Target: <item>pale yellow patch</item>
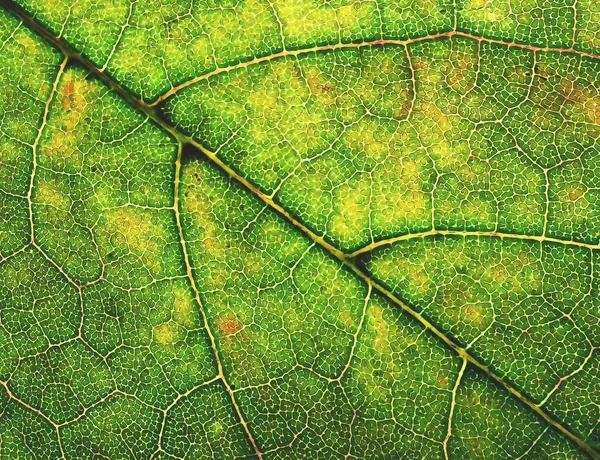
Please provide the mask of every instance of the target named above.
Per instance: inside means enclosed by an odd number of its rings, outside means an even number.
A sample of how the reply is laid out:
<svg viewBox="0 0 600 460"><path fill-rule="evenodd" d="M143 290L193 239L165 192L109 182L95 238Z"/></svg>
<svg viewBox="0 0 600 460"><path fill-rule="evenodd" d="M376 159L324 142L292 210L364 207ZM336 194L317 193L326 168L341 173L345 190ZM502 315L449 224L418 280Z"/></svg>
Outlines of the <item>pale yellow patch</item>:
<svg viewBox="0 0 600 460"><path fill-rule="evenodd" d="M367 157L372 158L378 161L382 161L390 152L389 143L389 135L381 133L377 134L371 125L366 122L361 122L349 128L345 138L346 143L366 155Z"/></svg>
<svg viewBox="0 0 600 460"><path fill-rule="evenodd" d="M408 157L409 152L395 156L390 162L386 163L387 167L379 168L375 177L374 196L380 197L373 206L377 211L376 218L377 222L382 222L383 228L394 228L405 223L410 223L416 220L421 221L425 218L424 214L428 206L429 194L423 191L421 182L422 166Z"/></svg>
<svg viewBox="0 0 600 460"><path fill-rule="evenodd" d="M323 147L325 142L322 134L325 119L321 110L307 109L306 100L310 95L309 86L301 75L299 70L290 60L273 62L265 79L256 84L253 91L248 93L245 104L252 117L246 128L245 137L252 140L253 147L247 160L249 167L264 169L262 180L267 184L274 187L283 175L291 172L297 164L299 156L304 158ZM279 172L271 170L275 158Z"/></svg>
<svg viewBox="0 0 600 460"><path fill-rule="evenodd" d="M399 261L392 259L388 264L389 276L397 276L398 272L401 272L406 278L411 287L411 290L418 294L425 294L433 288L431 278L425 270L424 266L406 262L400 266ZM379 265L378 270L379 272Z"/></svg>
<svg viewBox="0 0 600 460"><path fill-rule="evenodd" d="M317 113L309 111L304 108L295 111L293 118L295 123L290 119L288 125L280 126L281 132L286 133L286 137L296 148L303 157L311 150L318 147L320 142L319 135L319 131L323 118Z"/></svg>
<svg viewBox="0 0 600 460"><path fill-rule="evenodd" d="M55 115L50 121L48 131L48 139L41 145L41 151L45 156L45 160L54 165L69 165L77 169L81 167L83 156L78 148L80 141L86 137L89 127L86 121L86 117L91 99L95 97L98 88L80 76L71 72L66 72L58 90L57 101L59 108L54 111Z"/></svg>
<svg viewBox="0 0 600 460"><path fill-rule="evenodd" d="M217 422L212 423L209 427L209 431L213 433L215 436L220 437L224 432L225 428L222 423L217 421Z"/></svg>
<svg viewBox="0 0 600 460"><path fill-rule="evenodd" d="M369 326L374 333L374 349L380 352L385 352L385 350L389 350L390 336L390 326L383 317L383 308L377 305L373 305L369 310L368 317Z"/></svg>
<svg viewBox="0 0 600 460"><path fill-rule="evenodd" d="M145 33L139 33L135 34L127 34L122 41L127 44L127 53L116 53L113 59L113 66L124 67L134 69L141 66L148 56L147 41L149 36Z"/></svg>
<svg viewBox="0 0 600 460"><path fill-rule="evenodd" d="M452 63L452 68L444 80L455 90L464 93L474 87L475 83L475 74L474 70L477 65L477 56L474 50L470 47L466 47L465 49L460 49L459 51L451 53L450 60Z"/></svg>
<svg viewBox="0 0 600 460"><path fill-rule="evenodd" d="M44 181L40 181L36 187L37 192L36 195L36 201L52 206L63 211L69 211L72 203L71 198L59 191L48 182Z"/></svg>
<svg viewBox="0 0 600 460"><path fill-rule="evenodd" d="M52 80L54 79L54 75L49 75L49 72L54 72L53 64L57 58L52 50L43 44L38 37L32 37L29 32L25 32L25 27L22 27L17 30L12 39L13 43L7 43L7 47L13 48L17 52L16 56L22 57L22 61L13 63L23 69L19 76L18 87L20 91L24 90L30 94L37 97L41 100L46 100L50 93ZM39 68L39 71L29 71L29 69ZM4 125L7 120L3 120Z"/></svg>
<svg viewBox="0 0 600 460"><path fill-rule="evenodd" d="M489 312L490 307L489 303L479 301L473 297L473 290L477 289L477 285L473 286L468 282L459 282L461 283L451 284L445 286L439 290L439 297L444 316L453 324L464 324L468 326L479 330L483 327L487 326L493 319Z"/></svg>
<svg viewBox="0 0 600 460"><path fill-rule="evenodd" d="M265 75L264 79L256 83L253 91L249 92L246 102L251 111L261 117L274 120L278 120L289 108L290 105L295 106L300 106L308 95L308 88L299 77L299 72L292 61L285 59L270 63L269 68L269 73ZM247 80L243 74L238 77L233 78L231 84L236 86L244 84Z"/></svg>
<svg viewBox="0 0 600 460"><path fill-rule="evenodd" d="M329 105L336 102L336 95L335 91L336 85L327 75L325 75L316 69L312 68L305 72L305 78L311 95L312 95L318 98L319 102L325 105Z"/></svg>
<svg viewBox="0 0 600 460"><path fill-rule="evenodd" d="M461 162L449 141L446 139L445 134L453 127L449 117L444 114L434 102L423 101L415 107L415 111L418 115L418 120L413 124L417 130L431 157L436 163L437 168L441 172L447 172L454 169L457 164Z"/></svg>
<svg viewBox="0 0 600 460"><path fill-rule="evenodd" d="M598 96L586 98L583 104L585 113L589 121L594 124L600 125L600 95L596 95Z"/></svg>
<svg viewBox="0 0 600 460"><path fill-rule="evenodd" d="M345 330L349 330L356 327L357 319L357 317L347 310L343 310L339 313L338 320L340 324Z"/></svg>
<svg viewBox="0 0 600 460"><path fill-rule="evenodd" d="M200 244L203 250L207 252L211 257L219 259L225 254L225 250L221 236L217 237L218 233L218 227L214 220L215 218L210 205L207 201L207 197L196 187L187 190L189 194L184 201L185 211L190 214L193 218L195 226L199 230ZM197 186L202 188L202 183Z"/></svg>
<svg viewBox="0 0 600 460"><path fill-rule="evenodd" d="M153 328L153 335L155 340L159 343L163 345L173 343L179 340L183 337L185 331L180 325L173 321L168 321L157 326Z"/></svg>
<svg viewBox="0 0 600 460"><path fill-rule="evenodd" d="M492 318L489 312L490 305L488 304L480 302L478 303L470 303L461 308L460 314L460 321L464 322L471 325L475 325L477 327L483 326L487 326L491 322Z"/></svg>
<svg viewBox="0 0 600 460"><path fill-rule="evenodd" d="M117 205L117 200L115 200L114 193L111 189L102 183L98 183L95 188L95 197L98 201L99 205L103 208L108 208Z"/></svg>
<svg viewBox="0 0 600 460"><path fill-rule="evenodd" d="M95 85L78 75L71 73L66 73L59 89L59 102L64 110L68 112L70 116L63 119L63 126L68 129L73 127L72 123L78 122L89 103L89 96L95 92Z"/></svg>
<svg viewBox="0 0 600 460"><path fill-rule="evenodd" d="M16 43L23 47L28 55L33 55L40 54L40 49L39 42L35 41L29 34L18 33L20 34L15 34L14 39Z"/></svg>
<svg viewBox="0 0 600 460"><path fill-rule="evenodd" d="M0 134L0 152L0 164L4 163L7 164L14 161L19 159L23 155L21 147L13 141L6 137L4 137Z"/></svg>
<svg viewBox="0 0 600 460"><path fill-rule="evenodd" d="M359 27L356 27L360 21L369 19L373 12L372 7L369 3L361 0L356 0L354 3L342 6L336 10L336 18L339 24L341 30L347 30L353 28L357 29Z"/></svg>
<svg viewBox="0 0 600 460"><path fill-rule="evenodd" d="M284 227L275 221L269 220L261 224L260 230L262 237L262 241L267 243L274 244L280 254L286 257L300 254L304 250L305 244L302 240L296 238Z"/></svg>
<svg viewBox="0 0 600 460"><path fill-rule="evenodd" d="M253 251L244 255L244 273L249 276L254 275L263 271L267 265L267 263L264 258L264 254L258 251Z"/></svg>
<svg viewBox="0 0 600 460"><path fill-rule="evenodd" d="M502 262L498 264L483 266L484 270L482 278L482 282L486 284L499 285L508 290L515 295L521 295L540 291L542 282L540 274L539 259L535 252L528 251L523 249L517 252L504 252Z"/></svg>
<svg viewBox="0 0 600 460"><path fill-rule="evenodd" d="M155 238L161 238L165 241L163 229L159 226L152 222L150 212L130 207L122 207L105 211L106 224L106 230L112 244L125 248L139 255L144 265L155 275L160 273L162 269L159 248Z"/></svg>
<svg viewBox="0 0 600 460"><path fill-rule="evenodd" d="M340 30L358 31L360 23L368 20L373 13L372 8L367 3L357 0L351 4L336 9L329 7L320 7L316 2L308 0L282 0L277 3L278 14L281 20L285 25L284 31L287 36L296 40L310 41L310 36L320 36L337 37Z"/></svg>
<svg viewBox="0 0 600 460"><path fill-rule="evenodd" d="M39 181L36 187L36 193L33 199L38 203L46 205L44 209L44 220L63 226L65 221L72 220L70 213L72 202L71 198L57 188L53 184L46 181Z"/></svg>
<svg viewBox="0 0 600 460"><path fill-rule="evenodd" d="M405 259L400 260L394 257L386 257L384 258L380 258L377 260L376 269L377 277L380 279L386 279L384 280L395 279L399 274L399 272L403 274L403 262L405 262Z"/></svg>
<svg viewBox="0 0 600 460"><path fill-rule="evenodd" d="M516 25L514 15L511 14L514 6L510 0L468 0L464 6L462 15L467 19L474 22L484 22L497 24L503 30L509 30ZM528 16L522 16L521 22L526 23L528 20Z"/></svg>
<svg viewBox="0 0 600 460"><path fill-rule="evenodd" d="M234 59L247 55L262 46L266 37L276 35L279 30L273 19L273 11L268 3L260 0L247 0L237 4L234 11L228 8L220 8L207 12L199 9L200 13L195 18L209 34L211 43L221 61L230 62Z"/></svg>
<svg viewBox="0 0 600 460"><path fill-rule="evenodd" d="M156 29L152 30L135 29L135 34L131 28L124 34L117 50L109 63L108 68L116 75L118 79L132 81L135 86L140 92L142 87L149 88L159 88L164 86L165 80L165 61L158 58L149 50L148 45L150 41L164 45L164 41L160 36ZM119 51L126 50L126 52Z"/></svg>
<svg viewBox="0 0 600 460"><path fill-rule="evenodd" d="M193 225L198 231L198 241L194 244L198 245L200 251L213 261L222 261L211 265L211 269L203 280L208 286L221 289L224 285L228 277L224 262L226 255L226 249L229 238L226 233L220 231L219 227L215 221L215 217L210 204L210 198L202 192L203 183L194 179L201 177L195 172L190 180L195 182L194 187L187 187L186 197L183 201L184 211L190 215L193 220Z"/></svg>
<svg viewBox="0 0 600 460"><path fill-rule="evenodd" d="M2 268L2 278L3 288L9 292L15 291L22 286L31 286L31 279L34 275L31 270L24 270L14 261L20 261L19 255L7 261Z"/></svg>
<svg viewBox="0 0 600 460"><path fill-rule="evenodd" d="M369 209L368 205L369 185L368 180L360 180L343 184L334 191L334 205L335 211L330 221L330 228L332 233L344 240L350 240L365 229L368 225Z"/></svg>
<svg viewBox="0 0 600 460"><path fill-rule="evenodd" d="M174 296L172 317L175 322L185 327L190 327L193 325L194 319L195 302L189 290L178 287L174 289Z"/></svg>
<svg viewBox="0 0 600 460"><path fill-rule="evenodd" d="M193 327L195 318L194 316L195 306L195 302L189 290L177 285L173 290L173 301L171 313L171 319L153 328L153 336L155 341L163 345L173 343L183 338L188 328Z"/></svg>
<svg viewBox="0 0 600 460"><path fill-rule="evenodd" d="M94 20L101 14L102 21L111 24L120 24L128 11L129 3L128 1L115 1L105 5L101 8L98 8L98 0L79 0L76 2L65 2L69 10L75 10L77 16L82 17L90 18L90 12L93 12ZM94 26L98 27L98 21L90 21L85 25L90 29L95 30ZM78 21L79 28L83 26L82 21ZM54 9L55 4L60 2L52 2L52 6ZM82 32L82 36L88 35Z"/></svg>
<svg viewBox="0 0 600 460"><path fill-rule="evenodd" d="M367 313L368 335L373 342L373 348L378 352L389 356L390 352L401 352L414 343L409 334L404 334L399 330L398 325L394 322L393 317L386 318L385 307L376 303L372 303L369 307Z"/></svg>
<svg viewBox="0 0 600 460"><path fill-rule="evenodd" d="M212 58L213 52L209 39L203 34L197 36L197 22L187 17L172 24L168 31L167 37L164 41L164 57L168 67L183 67L192 69L199 67L200 70L207 63L211 62Z"/></svg>
<svg viewBox="0 0 600 460"><path fill-rule="evenodd" d="M415 111L423 115L428 119L434 122L435 126L436 126L443 132L447 132L452 128L452 124L449 119L434 102L426 101L422 101L415 107Z"/></svg>
<svg viewBox="0 0 600 460"><path fill-rule="evenodd" d="M565 187L559 198L560 202L572 202L576 201L584 195L587 191L587 187L583 183L579 182L569 182Z"/></svg>

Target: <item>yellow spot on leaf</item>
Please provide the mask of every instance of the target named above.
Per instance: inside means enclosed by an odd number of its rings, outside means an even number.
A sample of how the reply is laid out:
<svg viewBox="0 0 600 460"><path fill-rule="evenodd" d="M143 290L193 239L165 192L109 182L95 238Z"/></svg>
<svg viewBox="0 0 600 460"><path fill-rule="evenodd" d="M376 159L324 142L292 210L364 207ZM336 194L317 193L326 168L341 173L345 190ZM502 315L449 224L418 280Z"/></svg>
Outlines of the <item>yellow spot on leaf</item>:
<svg viewBox="0 0 600 460"><path fill-rule="evenodd" d="M40 181L37 186L36 201L52 206L58 210L68 212L71 206L71 199L66 195L62 193L46 181Z"/></svg>
<svg viewBox="0 0 600 460"><path fill-rule="evenodd" d="M385 350L389 350L390 332L390 326L383 316L383 308L377 305L373 305L369 311L369 324L375 334L374 343L374 348L380 352L385 352Z"/></svg>
<svg viewBox="0 0 600 460"><path fill-rule="evenodd" d="M565 202L572 202L576 201L584 195L587 191L587 187L583 183L579 182L571 182L566 185L564 191L560 197L560 201Z"/></svg>
<svg viewBox="0 0 600 460"><path fill-rule="evenodd" d="M331 219L331 229L334 234L346 239L350 238L367 227L369 212L368 203L369 185L367 180L361 180L344 184L334 191L334 200L335 212Z"/></svg>
<svg viewBox="0 0 600 460"><path fill-rule="evenodd" d="M105 214L107 224L106 229L110 239L111 244L122 249L125 249L139 256L145 267L154 274L160 274L162 267L157 239L164 237L162 228L153 222L149 212L128 207L122 207L106 211Z"/></svg>
<svg viewBox="0 0 600 460"><path fill-rule="evenodd" d="M592 124L600 125L600 94L598 96L587 98L584 103L585 114Z"/></svg>
<svg viewBox="0 0 600 460"><path fill-rule="evenodd" d="M278 3L279 16L285 23L285 34L294 39L301 39L307 36L307 31L311 31L313 36L337 36L340 30L360 31L360 25L372 15L372 6L367 2L356 0L350 4L335 8L328 6L320 7L316 2L308 0L283 0Z"/></svg>
<svg viewBox="0 0 600 460"><path fill-rule="evenodd" d="M466 2L463 11L463 15L470 20L476 22L489 22L497 24L503 30L509 30L513 27L515 22L511 14L511 2L508 0L471 0ZM523 22L529 21L527 15L521 15L519 19Z"/></svg>
<svg viewBox="0 0 600 460"><path fill-rule="evenodd" d="M156 326L153 330L153 335L155 340L159 343L163 345L173 343L181 339L184 335L184 329L178 324L174 321L169 321Z"/></svg>
<svg viewBox="0 0 600 460"><path fill-rule="evenodd" d="M173 320L182 326L189 327L193 326L194 318L194 301L189 291L182 288L176 288L174 291L175 298L173 304Z"/></svg>
<svg viewBox="0 0 600 460"><path fill-rule="evenodd" d="M81 167L83 157L79 148L81 141L88 135L89 129L87 118L91 99L95 97L98 88L77 74L67 71L58 90L58 103L60 107L50 121L48 131L48 139L42 145L42 150L46 160L55 165L69 165L77 169Z"/></svg>

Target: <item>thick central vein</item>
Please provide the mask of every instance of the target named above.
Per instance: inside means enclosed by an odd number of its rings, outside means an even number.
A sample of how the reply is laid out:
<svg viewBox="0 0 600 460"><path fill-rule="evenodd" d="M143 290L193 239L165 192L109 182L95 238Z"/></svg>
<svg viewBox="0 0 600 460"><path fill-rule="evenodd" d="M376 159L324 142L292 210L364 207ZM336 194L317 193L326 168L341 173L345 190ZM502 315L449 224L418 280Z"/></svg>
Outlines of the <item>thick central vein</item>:
<svg viewBox="0 0 600 460"><path fill-rule="evenodd" d="M558 420L498 374L485 363L471 353L420 313L408 305L388 289L372 277L343 252L306 226L288 211L235 171L197 141L166 122L155 109L134 96L119 83L103 72L98 67L67 44L53 35L41 25L30 17L20 8L8 0L0 0L0 5L24 21L25 24L63 52L68 57L78 62L96 76L137 109L143 112L179 142L192 145L205 155L215 167L224 172L244 188L266 204L273 211L312 240L369 286L412 317L465 360L497 383L557 430L562 433L593 458L600 460L600 453L593 448L565 425ZM447 33L439 36L457 35L460 33ZM197 291L192 275L190 280ZM191 268L188 259L187 263L188 272ZM222 366L218 371L222 376ZM523 48L532 48L523 44Z"/></svg>

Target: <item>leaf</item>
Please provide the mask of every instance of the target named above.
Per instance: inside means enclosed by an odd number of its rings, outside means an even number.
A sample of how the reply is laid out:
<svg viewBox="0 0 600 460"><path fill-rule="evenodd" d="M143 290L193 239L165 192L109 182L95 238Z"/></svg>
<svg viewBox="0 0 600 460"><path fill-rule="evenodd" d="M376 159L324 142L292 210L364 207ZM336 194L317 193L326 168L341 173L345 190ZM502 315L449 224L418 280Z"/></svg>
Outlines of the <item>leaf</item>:
<svg viewBox="0 0 600 460"><path fill-rule="evenodd" d="M600 13L594 1L432 0L422 1L205 0L200 2L117 1L3 2L0 14L0 103L0 455L9 458L600 458L599 345L600 138Z"/></svg>

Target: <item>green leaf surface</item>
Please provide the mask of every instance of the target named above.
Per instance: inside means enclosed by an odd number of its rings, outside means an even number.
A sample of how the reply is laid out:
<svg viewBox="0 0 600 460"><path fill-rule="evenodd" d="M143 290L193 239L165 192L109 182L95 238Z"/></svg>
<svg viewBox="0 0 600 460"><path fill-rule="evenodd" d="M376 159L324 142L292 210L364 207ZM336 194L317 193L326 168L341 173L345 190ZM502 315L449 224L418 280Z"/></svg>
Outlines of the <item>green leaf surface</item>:
<svg viewBox="0 0 600 460"><path fill-rule="evenodd" d="M10 459L391 458L490 459L600 458L600 143L600 8L595 0L382 0L20 1L0 0L0 368L0 457Z"/></svg>

